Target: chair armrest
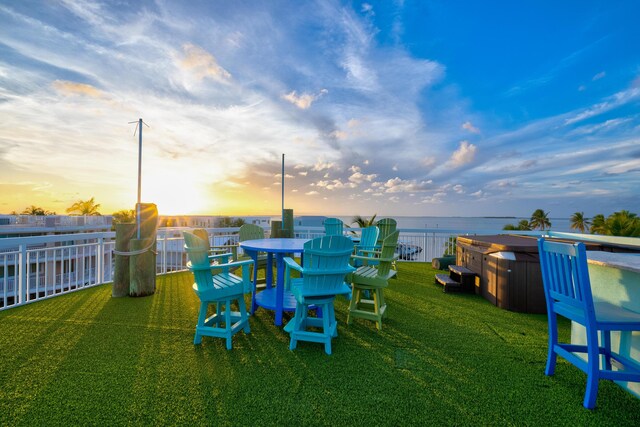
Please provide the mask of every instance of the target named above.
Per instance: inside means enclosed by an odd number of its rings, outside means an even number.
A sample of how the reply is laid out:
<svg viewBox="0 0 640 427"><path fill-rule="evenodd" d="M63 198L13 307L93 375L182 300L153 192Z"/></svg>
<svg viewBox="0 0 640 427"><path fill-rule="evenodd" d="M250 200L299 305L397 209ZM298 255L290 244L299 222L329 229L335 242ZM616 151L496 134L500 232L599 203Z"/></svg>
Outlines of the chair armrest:
<svg viewBox="0 0 640 427"><path fill-rule="evenodd" d="M304 269L299 265L290 257L284 257L283 260L285 264L284 285L285 290L290 290L291 268L302 273Z"/></svg>
<svg viewBox="0 0 640 427"><path fill-rule="evenodd" d="M363 253L376 255L380 256L382 252L381 250L373 249L360 249L359 251Z"/></svg>
<svg viewBox="0 0 640 427"><path fill-rule="evenodd" d="M282 259L285 263L287 268L291 268L297 271L303 272L303 267L302 267L298 264L290 257L286 257Z"/></svg>

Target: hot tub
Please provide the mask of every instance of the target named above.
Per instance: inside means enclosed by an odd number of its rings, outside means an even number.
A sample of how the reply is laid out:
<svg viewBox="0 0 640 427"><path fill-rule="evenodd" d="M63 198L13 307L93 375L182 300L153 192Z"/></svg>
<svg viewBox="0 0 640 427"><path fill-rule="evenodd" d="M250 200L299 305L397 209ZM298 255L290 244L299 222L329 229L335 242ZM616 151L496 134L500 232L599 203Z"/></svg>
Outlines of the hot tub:
<svg viewBox="0 0 640 427"><path fill-rule="evenodd" d="M518 312L531 313L546 313L546 304L539 261L537 243L537 237L531 236L507 235L480 235L476 236L458 236L457 241L456 263L470 269L478 275L476 282L476 292L498 307ZM632 250L627 246L603 242L584 242L588 250L595 251L621 252L638 251ZM573 243L579 240L555 239L550 240Z"/></svg>

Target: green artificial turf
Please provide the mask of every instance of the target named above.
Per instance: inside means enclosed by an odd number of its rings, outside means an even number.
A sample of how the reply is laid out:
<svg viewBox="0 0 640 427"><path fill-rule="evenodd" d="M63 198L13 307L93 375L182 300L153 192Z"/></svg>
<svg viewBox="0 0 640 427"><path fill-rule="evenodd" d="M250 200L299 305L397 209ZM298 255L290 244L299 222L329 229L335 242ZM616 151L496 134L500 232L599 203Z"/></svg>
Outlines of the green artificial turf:
<svg viewBox="0 0 640 427"><path fill-rule="evenodd" d="M5 425L283 425L566 425L640 425L640 401L610 382L602 381L595 411L582 408L586 375L560 358L555 377L545 377L547 326L545 315L529 315L500 310L477 295L445 294L434 283L434 270L426 263L400 263L398 276L385 292L389 312L382 331L377 331L373 323L359 319L346 326L347 301L339 297L336 303L339 336L333 340L333 355L327 357L321 344L299 342L297 351L288 351L289 335L273 324L273 313L260 309L250 320L251 334L237 333L233 340L233 351L226 351L223 340L205 337L200 347L192 344L198 301L191 288L192 278L188 272L158 276L157 292L152 297L111 299L111 286L106 285L0 312L0 424ZM569 323L562 322L561 338L569 338Z"/></svg>

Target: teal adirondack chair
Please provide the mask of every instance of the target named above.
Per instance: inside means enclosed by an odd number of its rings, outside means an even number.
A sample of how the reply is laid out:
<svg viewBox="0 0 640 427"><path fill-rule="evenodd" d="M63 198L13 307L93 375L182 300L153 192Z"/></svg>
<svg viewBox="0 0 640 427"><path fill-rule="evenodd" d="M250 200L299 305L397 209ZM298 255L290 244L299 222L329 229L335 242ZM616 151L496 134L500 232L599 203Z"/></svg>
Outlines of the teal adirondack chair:
<svg viewBox="0 0 640 427"><path fill-rule="evenodd" d="M247 240L264 239L265 237L265 232L263 228L257 225L253 224L243 224L239 230L239 241L242 242ZM267 255L257 255L257 261L254 265L253 272L253 277L257 277L258 269L262 268L266 268L267 264Z"/></svg>
<svg viewBox="0 0 640 427"><path fill-rule="evenodd" d="M351 293L349 287L345 282L345 276L355 270L349 263L353 248L353 243L349 238L342 236L325 236L308 241L304 246L303 266L298 265L291 257L284 258L286 265L285 277L296 301L295 315L285 327L285 331L290 333L290 349L295 350L298 341L307 341L323 343L327 354L331 354L331 346L332 338L337 336L337 324L334 308L335 295ZM321 317L309 317L309 309L315 307L321 310ZM302 278L290 279L291 270L295 270L301 273ZM320 327L322 331L308 330L309 327Z"/></svg>
<svg viewBox="0 0 640 427"><path fill-rule="evenodd" d="M379 233L377 247L378 245L378 249L382 247L382 243L386 238L388 236L392 233L396 231L397 227L397 221L392 218L384 218L379 220L376 224L380 231ZM392 263L392 269L397 271L395 259ZM398 276L393 276L396 278Z"/></svg>
<svg viewBox="0 0 640 427"><path fill-rule="evenodd" d="M379 230L377 226L371 226L362 229L361 236L359 242L355 245L354 250L354 255L370 258L372 261L374 256L379 233ZM362 266L366 262L361 259L355 259L353 265L356 267Z"/></svg>
<svg viewBox="0 0 640 427"><path fill-rule="evenodd" d="M325 229L325 235L330 236L342 236L344 233L344 226L343 221L337 218L326 218L323 224Z"/></svg>
<svg viewBox="0 0 640 427"><path fill-rule="evenodd" d="M192 233L184 231L183 234L185 242L185 247L189 260L187 266L193 274L195 282L193 286L194 291L201 301L195 335L194 344L200 344L203 336L226 338L226 347L229 351L232 347L232 336L242 328L246 334L250 332L249 320L243 294L251 292L250 267L254 264L252 260L229 262L232 253L208 255L209 243ZM242 266L242 277L235 276L230 270ZM210 304L215 305L215 313L207 319L207 311ZM232 311L231 306L233 300L237 300L239 311ZM210 263L217 260L217 264Z"/></svg>
<svg viewBox="0 0 640 427"><path fill-rule="evenodd" d="M197 236L204 240L207 244L208 249L210 254L217 254L231 252L232 254L232 258L234 261L238 259L237 245L221 245L210 247L210 238L208 233L204 228L193 229L192 233Z"/></svg>
<svg viewBox="0 0 640 427"><path fill-rule="evenodd" d="M382 243L382 247L376 259L377 265L373 266L369 265L364 265L358 268L349 278L352 284L352 298L350 302L349 311L346 323L351 324L354 317L357 317L375 321L378 330L382 330L382 320L386 313L387 306L384 298L383 289L388 286L388 280L396 275L396 271L391 269L392 262L397 258L395 251L399 234L399 231L395 231L386 237ZM355 255L351 257L354 261L359 259L366 262L370 258ZM373 300L368 299L369 292L373 298Z"/></svg>

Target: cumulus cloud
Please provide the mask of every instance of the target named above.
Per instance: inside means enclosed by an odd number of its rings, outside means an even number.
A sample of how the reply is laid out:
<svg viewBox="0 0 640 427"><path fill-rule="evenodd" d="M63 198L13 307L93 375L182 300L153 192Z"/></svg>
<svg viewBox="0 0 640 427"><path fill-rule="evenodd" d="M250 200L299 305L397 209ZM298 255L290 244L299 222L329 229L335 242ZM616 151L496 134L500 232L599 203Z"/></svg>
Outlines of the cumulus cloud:
<svg viewBox="0 0 640 427"><path fill-rule="evenodd" d="M328 170L334 168L335 164L333 162L329 162L319 161L313 166L313 171L319 171Z"/></svg>
<svg viewBox="0 0 640 427"><path fill-rule="evenodd" d="M459 148L451 155L450 162L453 167L459 167L472 162L475 158L477 147L465 140L461 142Z"/></svg>
<svg viewBox="0 0 640 427"><path fill-rule="evenodd" d="M386 193L408 192L406 193L414 192L418 192L425 191L431 189L432 185L432 180L425 180L421 181L417 180L404 180L398 177L394 177L396 178L390 179L383 183Z"/></svg>
<svg viewBox="0 0 640 427"><path fill-rule="evenodd" d="M473 125L470 121L466 121L461 127L466 130L472 133L478 134L480 133L480 129L474 126Z"/></svg>
<svg viewBox="0 0 640 427"><path fill-rule="evenodd" d="M307 93L302 93L299 96L295 90L289 93L281 96L283 99L291 103L297 107L301 109L305 110L311 107L312 103L328 92L326 89L322 89L319 93L315 95Z"/></svg>
<svg viewBox="0 0 640 427"><path fill-rule="evenodd" d="M204 49L191 43L188 43L182 46L184 55L181 60L180 65L182 68L190 71L199 79L210 78L217 81L226 82L231 79L231 74L217 63L216 58Z"/></svg>
<svg viewBox="0 0 640 427"><path fill-rule="evenodd" d="M315 195L319 194L319 192L314 190L313 190L311 191L307 192L304 194L308 196Z"/></svg>
<svg viewBox="0 0 640 427"><path fill-rule="evenodd" d="M352 166L349 170L353 173L348 179L355 184L359 184L365 181L371 182L379 175L375 174L364 174L361 172L361 168L356 166Z"/></svg>

